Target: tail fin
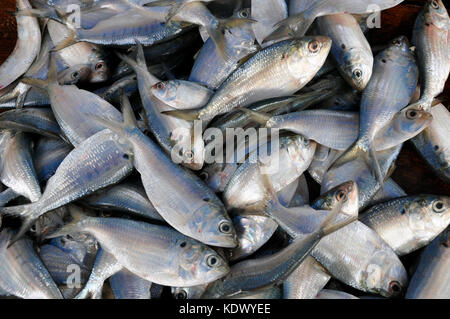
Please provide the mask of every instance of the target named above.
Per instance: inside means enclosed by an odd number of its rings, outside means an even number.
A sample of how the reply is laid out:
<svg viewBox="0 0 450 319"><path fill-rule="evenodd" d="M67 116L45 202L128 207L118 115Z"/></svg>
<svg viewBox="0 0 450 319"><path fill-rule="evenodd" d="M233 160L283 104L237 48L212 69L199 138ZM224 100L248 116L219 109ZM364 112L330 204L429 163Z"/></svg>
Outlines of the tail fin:
<svg viewBox="0 0 450 319"><path fill-rule="evenodd" d="M75 44L79 42L78 38L77 40L76 31L74 30L69 30L70 32L69 36L57 44L52 50L53 52L62 50L63 49Z"/></svg>
<svg viewBox="0 0 450 319"><path fill-rule="evenodd" d="M136 48L136 61L133 60L133 59L126 55L116 52L116 55L122 60L126 63L130 65L130 66L137 74L140 73L145 72L149 74L149 75L153 77L148 71L143 48L141 43L136 39L135 38ZM154 84L155 84L161 81L155 77L154 78Z"/></svg>
<svg viewBox="0 0 450 319"><path fill-rule="evenodd" d="M299 14L289 17L281 21L274 25L276 29L268 36L264 39L263 43L277 40L288 37L292 38L296 38L304 36L306 32L313 22L315 17L310 17L306 15L307 11Z"/></svg>
<svg viewBox="0 0 450 319"><path fill-rule="evenodd" d="M227 54L226 47L225 30L236 27L240 27L250 23L254 23L257 21L249 18L231 18L229 19L220 19L218 27L215 28L211 27L206 28L208 33L215 44L217 50L220 56L226 61L229 59L228 52Z"/></svg>
<svg viewBox="0 0 450 319"><path fill-rule="evenodd" d="M77 207L73 205L70 205L70 213L72 217L72 221L67 224L63 226L58 230L50 234L45 235L45 238L54 238L63 236L77 232L82 232L83 230L83 223L91 217L90 217L83 213L83 211Z"/></svg>
<svg viewBox="0 0 450 319"><path fill-rule="evenodd" d="M271 119L271 115L270 115L266 113L253 111L245 108L238 108L238 110L242 112L247 114L252 120L262 125L266 125L269 120Z"/></svg>
<svg viewBox="0 0 450 319"><path fill-rule="evenodd" d="M375 149L372 145L368 143L364 143L362 140L358 140L341 156L334 162L330 169L336 168L341 166L346 163L358 158L362 158L367 164L370 167L378 182L382 185L384 184L384 180L379 163L377 157Z"/></svg>
<svg viewBox="0 0 450 319"><path fill-rule="evenodd" d="M201 109L190 109L186 110L176 110L164 111L160 113L163 114L170 116L188 121L194 121L199 119L199 114Z"/></svg>

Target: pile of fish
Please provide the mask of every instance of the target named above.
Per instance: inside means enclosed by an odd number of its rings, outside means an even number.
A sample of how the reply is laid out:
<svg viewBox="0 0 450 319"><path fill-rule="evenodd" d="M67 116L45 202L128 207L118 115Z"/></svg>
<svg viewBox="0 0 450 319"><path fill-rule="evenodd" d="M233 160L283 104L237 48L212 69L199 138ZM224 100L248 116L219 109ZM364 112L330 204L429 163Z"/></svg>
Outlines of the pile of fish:
<svg viewBox="0 0 450 319"><path fill-rule="evenodd" d="M382 11L399 5L403 0L41 0L17 0L17 46L0 68L0 191L0 295L23 298L233 298L340 299L396 297L417 298L450 298L450 197L430 194L407 194L390 177L404 142L412 143L440 179L450 184L450 113L440 100L450 69L450 18L442 0L426 0L416 20L412 38L383 39L385 45L373 47L366 38L372 19Z"/></svg>

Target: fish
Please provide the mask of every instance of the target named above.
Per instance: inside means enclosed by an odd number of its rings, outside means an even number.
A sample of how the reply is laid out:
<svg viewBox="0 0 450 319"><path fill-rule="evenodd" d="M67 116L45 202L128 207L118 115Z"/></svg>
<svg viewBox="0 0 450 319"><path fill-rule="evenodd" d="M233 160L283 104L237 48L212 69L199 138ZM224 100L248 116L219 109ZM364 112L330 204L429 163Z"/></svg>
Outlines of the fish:
<svg viewBox="0 0 450 319"><path fill-rule="evenodd" d="M265 40L266 42L283 36L298 37L303 36L317 17L329 15L345 13L352 14L358 14L373 13L376 5L376 11L386 10L395 6L404 1L402 0L377 0L373 1L363 0L326 0L312 1L300 0L299 2L295 1L290 5L291 11L291 15L286 19L281 21L275 25L276 29Z"/></svg>
<svg viewBox="0 0 450 319"><path fill-rule="evenodd" d="M114 294L115 299L151 299L151 294L150 290L152 285L152 283L137 276L125 269L126 270L122 270L110 277L109 281Z"/></svg>
<svg viewBox="0 0 450 319"><path fill-rule="evenodd" d="M287 18L288 16L288 10L287 5L285 0L268 0L263 2L256 0L251 0L251 14L252 18L257 22L252 25L255 35L256 39L262 47L266 46L271 43L263 44L263 40L270 34L274 31L273 26L277 23Z"/></svg>
<svg viewBox="0 0 450 319"><path fill-rule="evenodd" d="M155 220L164 221L164 219L158 214L156 210L148 199L143 188L131 183L123 183L121 184L112 186L97 192L81 200L81 204L86 204L97 209L112 210L116 210L134 214L134 215Z"/></svg>
<svg viewBox="0 0 450 319"><path fill-rule="evenodd" d="M349 14L335 14L317 18L317 24L320 34L328 36L332 39L332 43L331 54L338 67L339 71L346 81L355 89L359 91L363 91L371 78L374 60L370 46L355 18Z"/></svg>
<svg viewBox="0 0 450 319"><path fill-rule="evenodd" d="M95 237L102 249L97 256L93 271L86 285L77 297L83 298L93 293L95 297L100 293L99 285L103 285L104 280L123 268L148 281L167 286L192 286L209 283L222 277L229 271L228 263L211 248L168 227L118 218L100 218L87 216L78 210L72 210L73 221L47 237L58 237L62 235L77 232L86 232ZM130 247L135 247L131 251Z"/></svg>
<svg viewBox="0 0 450 319"><path fill-rule="evenodd" d="M30 17L16 16L17 28L17 41L14 49L10 56L0 65L0 90L11 84L26 72L38 55L41 47L41 32L38 20L34 17ZM18 10L23 10L30 9L31 6L28 0L16 0L16 6Z"/></svg>
<svg viewBox="0 0 450 319"><path fill-rule="evenodd" d="M208 122L218 115L226 113L238 107L245 107L251 104L265 99L291 95L305 86L313 77L324 63L331 47L331 40L327 37L318 36L314 37L307 37L297 40L290 40L279 42L260 51L253 56L232 73L224 83L217 90L207 105L198 110L178 111L168 111L163 113L189 120L200 120Z"/></svg>
<svg viewBox="0 0 450 319"><path fill-rule="evenodd" d="M190 172L178 166L147 136L142 133L136 125L136 121L128 99L124 96L123 104L124 122L120 123L105 120L98 118L97 120L106 125L132 148L133 165L140 174L146 194L158 213L173 227L182 233L209 245L221 247L232 248L236 246L235 230L222 202L199 178Z"/></svg>
<svg viewBox="0 0 450 319"><path fill-rule="evenodd" d="M431 108L430 112L433 116L433 120L429 127L428 127L421 133L411 140L412 144L426 162L436 174L440 178L450 184L450 145L448 145L448 135L450 132L450 128L448 124L450 119L450 113L442 103Z"/></svg>
<svg viewBox="0 0 450 319"><path fill-rule="evenodd" d="M24 196L32 202L35 202L39 200L41 196L41 190L33 163L30 140L26 134L19 132L14 132L7 130L0 133L0 148L1 152L0 165L0 179L3 184L11 188L16 193Z"/></svg>
<svg viewBox="0 0 450 319"><path fill-rule="evenodd" d="M152 94L157 98L166 104L175 109L181 110L186 109L194 109L202 107L209 101L213 93L211 90L197 83L193 82L178 80L173 80L169 81L165 81L155 84L151 89Z"/></svg>
<svg viewBox="0 0 450 319"><path fill-rule="evenodd" d="M42 137L37 142L34 149L34 155L33 160L38 179L41 182L47 182L55 173L58 167L68 154L72 151L73 147L69 144L61 139Z"/></svg>
<svg viewBox="0 0 450 319"><path fill-rule="evenodd" d="M280 148L269 154L259 155L254 151L247 160L236 170L225 188L223 195L224 202L228 209L235 208L250 210L257 210L263 207L267 204L267 200L265 188L262 175L260 169L267 166L271 182L276 192L279 191L297 179L308 167L312 160L316 146L316 144L307 140L300 135L282 137L279 142L267 147L267 149ZM266 163L262 166L261 162Z"/></svg>
<svg viewBox="0 0 450 319"><path fill-rule="evenodd" d="M410 284L406 293L406 299L447 299L450 294L448 282L449 278L448 274L449 252L449 231L446 230L433 240L425 249L420 258L420 261L417 269L411 279Z"/></svg>
<svg viewBox="0 0 450 319"><path fill-rule="evenodd" d="M171 290L172 296L176 299L200 299L207 287L207 285L198 285L200 286L184 287L172 287Z"/></svg>
<svg viewBox="0 0 450 319"><path fill-rule="evenodd" d="M5 228L0 233L0 260L2 267L0 273L0 288L4 294L16 296L25 299L62 299L63 297L56 284L53 280L50 274L34 249L32 245L32 241L28 238L24 238L7 248L13 235L12 231Z"/></svg>
<svg viewBox="0 0 450 319"><path fill-rule="evenodd" d="M10 215L22 218L22 223L20 231L13 237L13 242L23 236L37 218L47 212L62 206L82 197L91 194L97 190L119 182L131 173L133 167L131 147L123 142L119 137L109 130L104 130L95 134L86 140L67 155L57 169L54 175L49 180L43 193L36 202L30 204L0 208L0 215Z"/></svg>
<svg viewBox="0 0 450 319"><path fill-rule="evenodd" d="M450 49L450 18L447 10L441 0L428 0L417 17L413 30L413 37L412 41L415 46L420 72L421 93L419 101L412 104L425 110L430 111L434 98L444 91L445 84L450 72L450 63L449 59Z"/></svg>
<svg viewBox="0 0 450 319"><path fill-rule="evenodd" d="M408 105L416 89L418 80L418 68L415 62L415 59L409 47L409 42L406 37L402 36L393 40L388 48L378 54L375 58L373 75L362 95L361 105L359 137L357 141L334 164L334 168L357 157L363 158L371 168L380 183L382 183L382 175L374 147L374 141L375 137L380 131L393 117L398 112ZM417 114L415 108L408 109L407 116L413 119ZM395 99L392 100L392 92L395 92Z"/></svg>
<svg viewBox="0 0 450 319"><path fill-rule="evenodd" d="M350 294L346 293L342 291L332 290L326 289L322 289L317 295L315 299L360 299Z"/></svg>
<svg viewBox="0 0 450 319"><path fill-rule="evenodd" d="M135 61L124 55L119 54L119 57L131 66L137 75L139 91L149 128L166 153L171 155L171 157L175 162L180 163L194 170L199 170L203 167L204 161L204 143L200 133L195 136L195 129L193 124L181 120L166 116L162 113L172 108L148 90L161 81L148 72L141 43L137 41L137 60Z"/></svg>
<svg viewBox="0 0 450 319"><path fill-rule="evenodd" d="M406 197L407 193L391 178L388 178L384 183L382 188L378 191L367 205L367 207L370 207L380 203L386 202L393 199L401 197Z"/></svg>
<svg viewBox="0 0 450 319"><path fill-rule="evenodd" d="M414 195L416 196L403 197L391 200L374 206L365 211L365 212L359 220L377 232L383 239L387 243L393 248L397 255L402 256L410 253L428 244L438 235L447 228L450 223L450 198L446 196L426 195Z"/></svg>

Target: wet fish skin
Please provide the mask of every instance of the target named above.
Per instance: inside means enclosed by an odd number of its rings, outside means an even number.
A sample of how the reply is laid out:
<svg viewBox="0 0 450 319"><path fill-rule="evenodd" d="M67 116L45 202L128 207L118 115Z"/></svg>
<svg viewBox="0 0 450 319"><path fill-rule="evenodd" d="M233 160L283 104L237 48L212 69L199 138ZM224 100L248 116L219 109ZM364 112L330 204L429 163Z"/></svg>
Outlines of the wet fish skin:
<svg viewBox="0 0 450 319"><path fill-rule="evenodd" d="M280 147L279 152L269 155L265 155L260 157L254 151L250 156L234 173L227 185L224 191L223 196L224 202L227 208L236 208L250 210L257 210L263 208L267 203L267 198L262 175L260 169L262 164L258 163L258 157L269 167L273 167L275 170L270 169L270 179L276 192L281 190L299 177L307 168L311 162L316 146L315 142L311 142L299 135L281 137L279 144Z"/></svg>
<svg viewBox="0 0 450 319"><path fill-rule="evenodd" d="M123 268L127 269L142 278L155 283L168 286L193 286L208 283L224 276L229 270L227 263L212 249L168 227L116 218L96 218L72 213L75 218L73 222L65 226L49 237L59 236L63 234L78 232L86 232L95 237L106 254L112 256L105 263L111 271L101 271L106 275L101 278L95 274L91 275L91 280L98 283ZM85 291L96 285L90 285L89 280ZM131 251L130 247L135 247Z"/></svg>
<svg viewBox="0 0 450 319"><path fill-rule="evenodd" d="M406 288L407 280L407 274L405 269L395 253L381 238L377 233L359 221L355 221L332 234L322 239L316 247L312 250L311 255L329 271L333 277L355 288L360 290L377 294L387 297L395 296L402 292L400 291Z"/></svg>
<svg viewBox="0 0 450 319"><path fill-rule="evenodd" d="M33 159L38 178L40 182L46 182L50 177L54 175L58 167L68 154L72 151L73 147L67 143L60 139L50 138L44 137L39 139L35 147L34 152L34 157Z"/></svg>
<svg viewBox="0 0 450 319"><path fill-rule="evenodd" d="M406 197L407 195L403 189L391 178L390 178L385 181L382 188L375 194L375 195L368 204L367 207L369 207L397 198L402 197Z"/></svg>
<svg viewBox="0 0 450 319"><path fill-rule="evenodd" d="M262 2L257 0L251 0L251 15L257 22L252 25L256 38L259 44L263 47L263 41L274 29L274 25L288 16L286 0L270 0Z"/></svg>
<svg viewBox="0 0 450 319"><path fill-rule="evenodd" d="M52 178L48 182L45 191L38 201L28 205L17 206L0 208L0 214L12 215L23 219L21 229L16 239L24 234L35 220L44 213L62 206L80 198L89 195L97 190L118 182L131 173L133 166L131 157L132 151L129 145L125 144L117 135L108 130L104 130L90 137L68 154L68 155L59 166Z"/></svg>
<svg viewBox="0 0 450 319"><path fill-rule="evenodd" d="M40 50L41 42L41 32L37 18L26 16L16 16L18 35L18 39L15 47L12 53L2 65L0 65L0 89L5 88L26 72L37 56ZM28 0L17 0L16 5L18 10L23 10L30 9L31 6Z"/></svg>
<svg viewBox="0 0 450 319"><path fill-rule="evenodd" d="M371 78L374 59L372 53L371 48L360 27L355 18L349 14L337 14L317 18L317 24L321 34L328 36L333 40L332 44L331 53L338 66L340 73L353 88L359 91L363 91Z"/></svg>
<svg viewBox="0 0 450 319"><path fill-rule="evenodd" d="M112 186L94 193L94 194L83 199L81 202L93 207L110 210L110 209L128 212L143 217L161 221L165 220L158 214L156 210L148 199L144 189L142 187L138 187L130 183L123 183L121 184Z"/></svg>
<svg viewBox="0 0 450 319"><path fill-rule="evenodd" d="M421 256L419 265L410 282L406 296L407 299L447 299L450 295L449 286L449 279L448 272L450 259L449 250L449 231L446 230L429 244Z"/></svg>
<svg viewBox="0 0 450 319"><path fill-rule="evenodd" d="M23 109L16 109L4 112L0 114L0 129L9 129L23 132L40 134L45 136L57 138L61 136L61 131L55 119L51 110L43 108L25 108Z"/></svg>
<svg viewBox="0 0 450 319"><path fill-rule="evenodd" d="M218 115L226 113L238 107L245 107L253 103L270 98L292 95L306 85L313 77L324 63L331 47L331 40L327 37L318 36L314 37L307 37L297 40L288 40L277 43L258 52L232 73L216 92L208 104L193 115L193 119L198 119L208 122ZM176 116L177 112L165 112Z"/></svg>
<svg viewBox="0 0 450 319"><path fill-rule="evenodd" d="M207 88L194 82L178 80L171 80L157 83L150 90L156 97L171 107L177 109L193 109L203 107L209 100L212 96L213 92Z"/></svg>
<svg viewBox="0 0 450 319"><path fill-rule="evenodd" d="M39 200L41 196L41 190L36 174L31 153L31 141L25 133L8 131L4 131L0 136L0 149L2 149L0 163L0 179L3 184L13 189L13 191L29 199L30 201L35 202Z"/></svg>
<svg viewBox="0 0 450 319"><path fill-rule="evenodd" d="M25 299L63 299L61 293L42 262L33 248L31 240L25 238L15 243L7 248L13 233L7 229L3 229L0 235L0 259L2 266L0 273L0 288L8 294L16 296Z"/></svg>
<svg viewBox="0 0 450 319"><path fill-rule="evenodd" d="M427 164L433 169L437 176L448 183L450 183L450 145L448 144L450 131L449 122L450 124L450 114L444 105L440 104L431 108L430 112L433 116L433 121L430 126L417 136L412 139L411 141L413 145L418 151Z"/></svg>
<svg viewBox="0 0 450 319"><path fill-rule="evenodd" d="M360 299L350 294L346 293L342 291L332 290L326 289L322 289L316 297L315 299Z"/></svg>
<svg viewBox="0 0 450 319"><path fill-rule="evenodd" d="M283 299L313 299L322 288L324 288L327 283L331 278L328 272L312 257L308 256L286 280L283 284Z"/></svg>
<svg viewBox="0 0 450 319"><path fill-rule="evenodd" d="M114 294L115 299L151 299L150 291L152 283L143 279L124 269L113 275L109 280L112 289Z"/></svg>
<svg viewBox="0 0 450 319"><path fill-rule="evenodd" d="M421 83L422 88L420 100L413 104L429 112L434 98L444 91L445 84L450 72L450 63L449 59L450 51L450 18L446 8L441 0L429 0L417 17L413 31L413 42L416 47L416 49L420 71Z"/></svg>
<svg viewBox="0 0 450 319"><path fill-rule="evenodd" d="M424 195L417 195L415 196L398 198L387 202L376 205L367 210L360 220L362 222L377 232L383 239L387 243L393 248L397 255L401 256L412 252L428 244L450 224L450 198L446 196Z"/></svg>

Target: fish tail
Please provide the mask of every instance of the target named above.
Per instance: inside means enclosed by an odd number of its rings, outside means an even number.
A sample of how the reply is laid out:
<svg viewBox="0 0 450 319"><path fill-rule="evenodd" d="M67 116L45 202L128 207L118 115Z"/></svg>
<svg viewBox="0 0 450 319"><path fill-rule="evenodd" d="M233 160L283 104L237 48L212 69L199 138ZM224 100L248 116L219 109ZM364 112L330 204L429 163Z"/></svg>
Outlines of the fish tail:
<svg viewBox="0 0 450 319"><path fill-rule="evenodd" d="M19 81L25 84L30 85L37 88L44 90L44 91L47 90L48 84L49 84L48 80L37 79L25 77L19 80Z"/></svg>
<svg viewBox="0 0 450 319"><path fill-rule="evenodd" d="M192 121L192 122L199 119L200 109L193 109L189 110L174 110L164 111L160 113L162 114L170 116L188 121Z"/></svg>
<svg viewBox="0 0 450 319"><path fill-rule="evenodd" d="M263 42L264 43L277 40L288 37L294 38L303 36L314 21L314 17L309 17L308 12L305 12L289 17L279 22L274 25L275 30L264 39Z"/></svg>
<svg viewBox="0 0 450 319"><path fill-rule="evenodd" d="M117 52L116 53L117 56L131 67L136 73L141 70L147 70L147 67L144 53L143 48L140 42L136 39L135 38L137 53L136 60L134 60L128 56L121 53Z"/></svg>
<svg viewBox="0 0 450 319"><path fill-rule="evenodd" d="M77 38L76 31L71 29L70 28L70 33L68 37L67 37L56 45L51 51L54 52L59 51L70 46L75 44L78 43L79 40Z"/></svg>
<svg viewBox="0 0 450 319"><path fill-rule="evenodd" d="M269 121L271 117L269 114L262 112L258 112L244 108L240 108L236 109L250 116L251 120L252 120L262 125L266 125L268 121Z"/></svg>
<svg viewBox="0 0 450 319"><path fill-rule="evenodd" d="M38 207L37 202L30 204L8 207L0 207L0 216L8 215L9 216L18 217L22 219L22 224L19 231L15 234L13 236L8 245L9 247L19 240L24 237L25 233L29 230L37 218L35 213Z"/></svg>
<svg viewBox="0 0 450 319"><path fill-rule="evenodd" d="M54 84L59 85L58 78L58 73L55 55L53 53L50 57L50 63L48 73L48 84Z"/></svg>
<svg viewBox="0 0 450 319"><path fill-rule="evenodd" d="M28 86L24 92L19 93L16 99L15 104L16 109L22 109L25 103L26 99L27 96L29 91L31 90L31 86Z"/></svg>
<svg viewBox="0 0 450 319"><path fill-rule="evenodd" d="M82 232L84 228L85 221L92 218L84 214L82 210L77 207L73 205L70 205L70 213L72 220L68 223L64 225L59 229L49 234L45 235L45 239L59 237L63 236L77 232Z"/></svg>

